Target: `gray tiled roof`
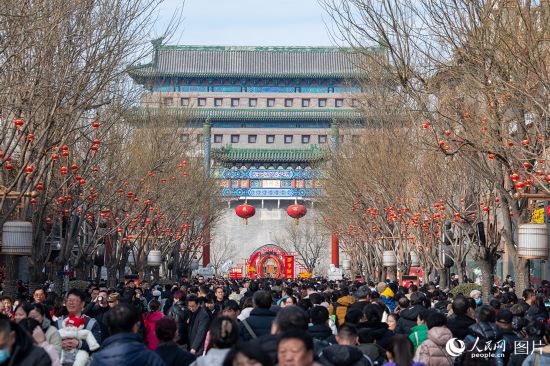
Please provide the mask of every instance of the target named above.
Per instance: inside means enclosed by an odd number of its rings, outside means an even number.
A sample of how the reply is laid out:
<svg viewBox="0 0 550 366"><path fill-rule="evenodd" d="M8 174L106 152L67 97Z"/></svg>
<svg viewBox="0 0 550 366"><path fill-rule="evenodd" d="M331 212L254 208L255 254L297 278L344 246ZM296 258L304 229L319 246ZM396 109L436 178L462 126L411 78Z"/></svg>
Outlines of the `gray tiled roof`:
<svg viewBox="0 0 550 366"><path fill-rule="evenodd" d="M175 76L184 77L345 77L354 77L361 76L359 65L362 57L352 50L333 47L212 47L186 46L157 46L155 48L154 62L131 69L130 74L134 77Z"/></svg>
<svg viewBox="0 0 550 366"><path fill-rule="evenodd" d="M297 109L243 108L191 108L175 107L147 108L139 107L132 110L133 114L139 116L162 116L193 120L254 120L318 120L322 119L355 120L361 120L364 116L356 110L343 108Z"/></svg>

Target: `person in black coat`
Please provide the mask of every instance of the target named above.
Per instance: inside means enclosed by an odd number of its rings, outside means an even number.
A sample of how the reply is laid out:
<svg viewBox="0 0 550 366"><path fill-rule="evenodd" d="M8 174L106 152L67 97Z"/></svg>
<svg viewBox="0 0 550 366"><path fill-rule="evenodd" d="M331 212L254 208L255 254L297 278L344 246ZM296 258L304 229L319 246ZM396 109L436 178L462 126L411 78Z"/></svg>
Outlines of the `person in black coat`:
<svg viewBox="0 0 550 366"><path fill-rule="evenodd" d="M168 312L167 316L175 320L177 327L177 335L176 340L177 344L182 345L187 345L189 341L188 336L189 332L188 325L190 314L185 302L185 297L183 291L176 291L174 294L174 302L172 306Z"/></svg>
<svg viewBox="0 0 550 366"><path fill-rule="evenodd" d="M454 299L452 305L453 315L448 318L447 326L452 333L454 337L459 339L463 341L468 334L468 329L471 325L475 324L475 320L466 315L469 306L467 300L463 296L459 296Z"/></svg>
<svg viewBox="0 0 550 366"><path fill-rule="evenodd" d="M426 309L426 308L422 305L426 296L422 293L417 291L411 294L410 301L411 305L407 308L400 311L399 314L400 317L397 324L396 333L401 334L409 335L411 332L411 328L417 325L417 318L420 313Z"/></svg>
<svg viewBox="0 0 550 366"><path fill-rule="evenodd" d="M367 333L371 335L373 339L375 339L377 344L384 348L386 347L394 333L388 329L388 324L381 322L382 314L382 309L376 304L370 304L364 307L363 313L363 317L364 321L360 322L357 327L358 334Z"/></svg>
<svg viewBox="0 0 550 366"><path fill-rule="evenodd" d="M330 344L336 344L336 339L332 332L332 329L328 326L329 314L328 310L322 306L314 306L309 312L311 325L309 326L307 331L313 339L327 342Z"/></svg>
<svg viewBox="0 0 550 366"><path fill-rule="evenodd" d="M121 303L112 308L106 316L107 323L111 336L106 339L103 343L100 351L93 353L90 366L165 366L160 356L146 348L140 336L136 334L140 320L140 314L131 304Z"/></svg>
<svg viewBox="0 0 550 366"><path fill-rule="evenodd" d="M188 295L187 302L188 308L190 312L189 325L189 343L188 347L190 352L195 355L200 355L203 353L205 340L210 324L210 317L207 311L202 307L200 305L198 296L193 295Z"/></svg>
<svg viewBox="0 0 550 366"><path fill-rule="evenodd" d="M177 328L176 320L166 317L156 321L155 326L155 333L159 341L159 343L155 352L160 356L167 366L187 366L194 362L196 358L193 354L182 349L175 343Z"/></svg>
<svg viewBox="0 0 550 366"><path fill-rule="evenodd" d="M246 341L260 337L264 335L270 334L273 321L275 318L276 314L270 310L272 303L272 297L270 292L264 291L257 291L253 296L253 302L254 308L251 312L249 317L239 323L239 332L241 336L241 340Z"/></svg>
<svg viewBox="0 0 550 366"><path fill-rule="evenodd" d="M36 366L51 366L51 360L47 353L40 347L33 345L33 340L19 325L2 316L0 319L0 365Z"/></svg>

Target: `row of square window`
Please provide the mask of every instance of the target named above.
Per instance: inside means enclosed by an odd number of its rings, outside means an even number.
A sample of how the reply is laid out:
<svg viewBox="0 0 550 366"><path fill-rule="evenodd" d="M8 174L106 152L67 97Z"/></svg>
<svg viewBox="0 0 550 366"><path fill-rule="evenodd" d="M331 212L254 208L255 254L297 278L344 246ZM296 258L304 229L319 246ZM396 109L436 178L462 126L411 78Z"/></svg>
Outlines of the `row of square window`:
<svg viewBox="0 0 550 366"><path fill-rule="evenodd" d="M271 144L275 143L276 135L266 135L265 140L266 144ZM301 135L301 140L302 144L309 144L311 140L311 135ZM223 143L223 134L214 134L214 143ZM284 135L284 143L289 144L293 143L294 135ZM240 139L240 135L230 135L230 141L234 144L239 143ZM327 135L318 135L318 143L323 144L327 143ZM248 143L256 143L258 136L256 135L248 135Z"/></svg>
<svg viewBox="0 0 550 366"><path fill-rule="evenodd" d="M284 107L293 107L294 103L294 98L284 98ZM256 107L258 104L258 98L248 98L248 107ZM322 108L327 106L327 98L321 98L317 100L317 106ZM197 98L197 106L204 107L207 105L207 98ZM301 99L301 107L308 107L312 106L311 99ZM344 106L344 99L335 99L334 101L336 109ZM275 107L275 98L267 98L266 103L266 107ZM231 107L238 107L240 104L240 98L231 98ZM223 106L223 98L214 98L214 106L219 107ZM180 102L181 106L190 106L190 98L181 98ZM173 102L173 98L164 98L163 102L165 106L172 106ZM352 103L352 107L357 107L358 105L357 101L353 98Z"/></svg>
<svg viewBox="0 0 550 366"><path fill-rule="evenodd" d="M323 144L327 143L327 135L318 135L317 142L319 144ZM271 144L275 143L276 135L266 135L266 143ZM214 134L214 143L222 143L224 135L220 134ZM307 144L311 142L311 135L302 135L301 140L303 144ZM284 143L289 144L293 143L293 135L284 135ZM231 143L239 143L240 139L240 135L231 135L230 137ZM258 136L256 135L248 135L248 143L256 143ZM183 134L181 137L183 142L187 142L191 141L191 135L187 134ZM196 143L203 143L203 134L196 134ZM352 135L352 142L359 142L359 135ZM344 135L339 135L339 142L344 142Z"/></svg>

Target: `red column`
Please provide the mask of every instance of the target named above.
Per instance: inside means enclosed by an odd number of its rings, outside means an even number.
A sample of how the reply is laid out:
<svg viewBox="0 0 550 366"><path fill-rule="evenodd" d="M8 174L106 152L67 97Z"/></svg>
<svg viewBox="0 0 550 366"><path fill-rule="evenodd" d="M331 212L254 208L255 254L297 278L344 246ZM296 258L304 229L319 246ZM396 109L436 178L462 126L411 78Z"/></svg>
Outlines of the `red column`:
<svg viewBox="0 0 550 366"><path fill-rule="evenodd" d="M333 232L332 235L332 264L337 268L339 268L339 243L338 236L337 232Z"/></svg>

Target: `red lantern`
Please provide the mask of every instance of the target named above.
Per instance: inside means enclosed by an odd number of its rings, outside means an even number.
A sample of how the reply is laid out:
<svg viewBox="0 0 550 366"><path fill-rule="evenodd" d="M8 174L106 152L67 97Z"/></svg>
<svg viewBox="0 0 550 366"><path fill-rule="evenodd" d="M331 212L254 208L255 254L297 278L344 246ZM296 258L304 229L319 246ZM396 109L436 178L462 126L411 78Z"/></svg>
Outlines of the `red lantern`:
<svg viewBox="0 0 550 366"><path fill-rule="evenodd" d="M99 128L100 125L98 121L97 123L97 120L92 123L92 128L96 129Z"/></svg>
<svg viewBox="0 0 550 366"><path fill-rule="evenodd" d="M307 211L306 207L302 205L297 204L293 204L287 208L287 214L294 219L296 225L298 225L298 220L306 215Z"/></svg>
<svg viewBox="0 0 550 366"><path fill-rule="evenodd" d="M25 122L21 119L19 118L14 121L15 126L19 128L22 127L23 127L24 123Z"/></svg>
<svg viewBox="0 0 550 366"><path fill-rule="evenodd" d="M247 224L247 220L255 215L255 208L251 205L245 202L244 204L240 205L235 208L235 212L239 217L243 218L243 221L246 226Z"/></svg>

